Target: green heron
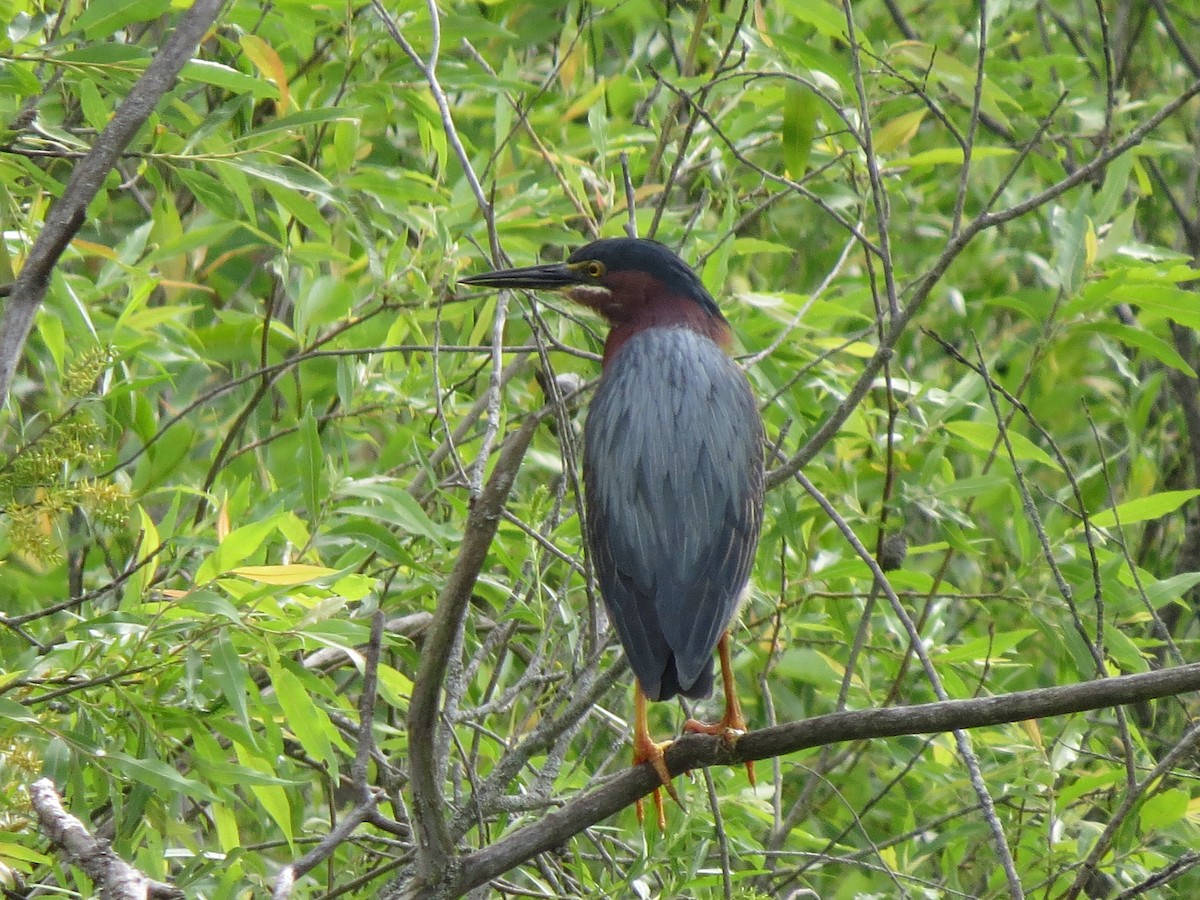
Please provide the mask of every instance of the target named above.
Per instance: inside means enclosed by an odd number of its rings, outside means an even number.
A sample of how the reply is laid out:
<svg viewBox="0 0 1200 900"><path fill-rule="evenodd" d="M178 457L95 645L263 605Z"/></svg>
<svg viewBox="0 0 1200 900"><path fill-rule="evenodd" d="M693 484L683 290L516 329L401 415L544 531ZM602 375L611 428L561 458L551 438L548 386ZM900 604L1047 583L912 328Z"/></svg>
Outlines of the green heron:
<svg viewBox="0 0 1200 900"><path fill-rule="evenodd" d="M713 687L713 652L719 650L725 697L725 715L716 726L688 720L683 729L734 738L746 730L731 671L728 628L750 574L763 514L763 433L760 415L746 376L729 357L733 333L714 300L692 269L666 246L648 239L619 238L598 240L573 252L565 262L497 271L461 279L461 283L497 288L555 290L602 315L610 325L603 356L603 373L585 425L584 474L587 542L603 600L636 676L633 763L651 762L667 790L676 798L662 753L671 742L655 743L648 732L647 700L709 697ZM656 789L654 797L660 829L665 825L661 797Z"/></svg>

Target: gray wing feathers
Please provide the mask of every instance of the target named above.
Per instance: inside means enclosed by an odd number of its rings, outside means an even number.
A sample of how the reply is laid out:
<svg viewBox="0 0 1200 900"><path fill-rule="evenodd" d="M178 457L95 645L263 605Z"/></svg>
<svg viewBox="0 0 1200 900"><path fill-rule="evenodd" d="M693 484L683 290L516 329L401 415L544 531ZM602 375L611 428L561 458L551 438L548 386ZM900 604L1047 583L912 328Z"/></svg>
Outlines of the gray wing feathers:
<svg viewBox="0 0 1200 900"><path fill-rule="evenodd" d="M609 366L589 412L585 437L585 485L588 509L588 539L603 593L631 662L648 696L656 698L672 653L682 689L690 688L710 668L713 651L735 610L749 573L761 522L762 464L762 422L745 376L712 341L689 330L660 328L644 331L629 340Z"/></svg>

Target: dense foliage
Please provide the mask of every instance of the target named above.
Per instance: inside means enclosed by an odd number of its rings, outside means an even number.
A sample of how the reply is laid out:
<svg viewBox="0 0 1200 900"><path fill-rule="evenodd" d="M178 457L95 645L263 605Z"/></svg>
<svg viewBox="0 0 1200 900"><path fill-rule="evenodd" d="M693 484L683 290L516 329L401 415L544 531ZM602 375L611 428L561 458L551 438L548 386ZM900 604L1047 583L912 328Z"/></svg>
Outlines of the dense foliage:
<svg viewBox="0 0 1200 900"><path fill-rule="evenodd" d="M752 728L836 711L1008 693L1172 666L1196 658L1192 589L1200 580L1200 423L1195 256L1200 252L1199 20L1158 0L881 3L601 0L341 4L231 2L101 188L55 271L0 420L0 879L92 890L37 834L27 784L49 775L73 811L132 865L199 898L258 897L354 809L369 819L331 842L292 896L370 896L412 884L420 817L437 816L460 852L491 845L627 767L631 686L590 577L578 522L580 426L603 338L602 323L553 297L463 292L455 278L495 266L556 258L591 237L636 231L679 248L723 306L763 408L771 473L763 540L735 638L737 676ZM1200 790L1192 774L1194 699L1184 697L964 732L836 744L759 763L757 790L736 767L677 781L688 809L669 808L667 833L639 827L631 807L503 874L491 887L508 896L1015 896L1199 890ZM65 182L184 11L166 0L0 1L0 283L12 282ZM423 650L448 662L434 745L446 807L412 804L408 707ZM525 424L531 438L477 580L456 581L479 540L469 523ZM458 588L470 602L463 627L430 651L435 610ZM657 734L677 732L684 714L667 704L652 713ZM888 563L889 599L860 548ZM381 653L368 639L376 610L388 623ZM799 466L836 516L794 477Z"/></svg>

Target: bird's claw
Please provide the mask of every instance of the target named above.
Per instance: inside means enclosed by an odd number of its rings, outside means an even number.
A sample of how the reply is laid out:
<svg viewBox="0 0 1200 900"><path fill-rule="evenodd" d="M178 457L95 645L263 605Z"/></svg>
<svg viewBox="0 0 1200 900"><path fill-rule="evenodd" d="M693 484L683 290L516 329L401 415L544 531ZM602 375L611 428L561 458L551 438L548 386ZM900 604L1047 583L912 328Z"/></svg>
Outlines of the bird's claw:
<svg viewBox="0 0 1200 900"><path fill-rule="evenodd" d="M687 719L684 724L683 729L684 733L697 733L720 737L724 741L731 746L736 743L737 739L746 733L747 729L744 722L730 724L723 720L717 723L707 723L694 719Z"/></svg>
<svg viewBox="0 0 1200 900"><path fill-rule="evenodd" d="M684 734L697 733L719 737L727 746L733 747L739 738L747 733L747 726L738 709L734 715L727 714L719 723L707 723L694 719L689 719L685 721L683 728ZM756 778L753 761L747 761L745 765L749 782L752 787L757 787Z"/></svg>
<svg viewBox="0 0 1200 900"><path fill-rule="evenodd" d="M635 741L633 749L633 766L648 762L652 766L669 796L683 809L683 803L673 784L671 775L665 761L664 751L674 742L670 741L657 743L647 739L643 741ZM656 787L653 793L653 799L656 815L656 822L661 833L666 831L665 810L661 795L661 789ZM643 801L639 798L635 803L637 817L640 824L644 825L644 812Z"/></svg>

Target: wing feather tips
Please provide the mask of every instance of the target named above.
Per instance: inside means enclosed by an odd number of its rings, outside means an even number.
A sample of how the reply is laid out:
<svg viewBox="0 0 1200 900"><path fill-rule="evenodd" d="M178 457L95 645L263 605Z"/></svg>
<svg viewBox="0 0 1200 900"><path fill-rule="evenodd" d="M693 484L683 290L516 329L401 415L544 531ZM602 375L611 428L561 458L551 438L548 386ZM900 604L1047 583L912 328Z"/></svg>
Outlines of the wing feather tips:
<svg viewBox="0 0 1200 900"><path fill-rule="evenodd" d="M673 655L663 674L661 685L660 696L653 698L647 691L647 697L652 700L665 700L678 695L693 699L703 699L712 696L714 684L714 666L711 654L693 680L682 678L676 665L677 659Z"/></svg>
<svg viewBox="0 0 1200 900"><path fill-rule="evenodd" d="M709 696L713 685L713 649L736 611L750 573L762 519L762 425L750 385L737 366L706 338L681 329L651 329L628 340L612 363L593 401L585 429L584 470L588 517L588 541L607 606L641 686L649 699Z"/></svg>

